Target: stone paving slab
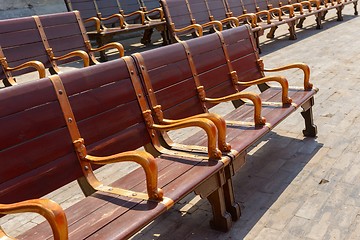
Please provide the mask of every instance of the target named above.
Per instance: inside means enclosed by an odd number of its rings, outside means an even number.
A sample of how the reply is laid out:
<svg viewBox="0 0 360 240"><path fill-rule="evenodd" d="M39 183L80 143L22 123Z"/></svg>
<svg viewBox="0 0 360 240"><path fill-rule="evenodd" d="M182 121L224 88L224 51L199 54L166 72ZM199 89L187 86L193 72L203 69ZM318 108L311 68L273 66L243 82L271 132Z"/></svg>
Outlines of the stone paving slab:
<svg viewBox="0 0 360 240"><path fill-rule="evenodd" d="M318 128L318 138L303 138L302 131L304 124L300 112L294 113L259 142L249 153L246 164L233 178L236 200L241 204L242 216L227 234L210 229L211 208L207 201L191 194L184 199L172 209L162 215L137 234L133 239L237 239L304 239L308 240L333 239L360 239L360 158L359 154L360 146L360 105L360 90L356 87L360 78L358 63L360 58L359 33L360 18L353 15L352 5L347 5L343 11L344 22L336 22L334 10L329 12L321 30L315 30L315 20L310 17L305 22L305 29L297 33L298 39L294 41L288 40L286 26L280 26L274 40L261 39L262 55L266 67L270 68L293 62L303 62L311 66L311 80L320 90L315 97L314 121ZM8 217L0 218L0 225L14 236L41 221L41 217L31 214L17 217ZM58 202L65 208L84 197L76 183L73 183L46 196ZM116 165L101 168L97 175L106 183L134 168L134 165ZM291 85L301 85L301 73L297 71L290 71L286 75ZM231 105L224 104L214 111L225 113L231 109ZM176 132L173 137L179 140L188 136L189 132Z"/></svg>

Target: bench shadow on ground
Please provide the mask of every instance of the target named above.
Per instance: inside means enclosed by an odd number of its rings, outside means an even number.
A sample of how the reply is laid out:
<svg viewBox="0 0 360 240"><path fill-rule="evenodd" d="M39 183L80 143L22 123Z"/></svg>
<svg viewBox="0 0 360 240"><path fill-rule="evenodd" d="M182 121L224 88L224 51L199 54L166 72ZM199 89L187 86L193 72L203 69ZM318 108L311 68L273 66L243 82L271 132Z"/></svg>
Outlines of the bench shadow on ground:
<svg viewBox="0 0 360 240"><path fill-rule="evenodd" d="M238 221L234 222L231 230L227 233L212 230L209 225L212 214L210 205L205 199L201 199L192 194L187 197L174 207L151 223L134 237L131 239L167 239L170 235L175 239L243 239L259 221L271 206L278 200L281 195L290 184L296 184L303 177L301 172L305 166L322 147L324 144L317 142L317 138L294 138L272 132L261 139L259 143L249 152L246 163L233 178L234 189L236 201L241 204L242 216Z"/></svg>
<svg viewBox="0 0 360 240"><path fill-rule="evenodd" d="M275 33L275 38L271 39L266 38L267 31L265 31L264 35L260 37L260 41L261 55L263 56L267 54L271 53L288 46L310 37L316 36L316 34L320 33L325 30L332 28L340 24L344 24L348 21L353 20L359 16L347 14L343 14L343 21L337 21L337 17L333 14L327 13L325 20L322 21L322 29L316 29L315 17L313 16L309 17L305 20L303 28L296 28L296 32L297 38L296 40L289 40L289 35L287 30L283 30L288 26L284 24L279 26L279 29Z"/></svg>

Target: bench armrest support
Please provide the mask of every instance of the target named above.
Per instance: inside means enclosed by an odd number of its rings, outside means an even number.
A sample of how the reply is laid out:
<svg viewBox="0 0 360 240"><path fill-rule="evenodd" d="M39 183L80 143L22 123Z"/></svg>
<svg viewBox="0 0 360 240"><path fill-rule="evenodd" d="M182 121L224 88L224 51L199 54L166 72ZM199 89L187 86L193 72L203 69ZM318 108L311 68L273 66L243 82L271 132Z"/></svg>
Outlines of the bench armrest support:
<svg viewBox="0 0 360 240"><path fill-rule="evenodd" d="M217 30L220 31L222 31L223 27L222 23L220 21L214 20L215 21L206 22L208 23L201 24L202 28L212 27Z"/></svg>
<svg viewBox="0 0 360 240"><path fill-rule="evenodd" d="M240 25L239 21L240 20L235 17L227 17L229 18L222 19L220 22L223 24L229 24L234 27L236 27Z"/></svg>
<svg viewBox="0 0 360 240"><path fill-rule="evenodd" d="M29 68L35 68L39 74L39 78L44 78L46 75L44 64L39 61L33 60L35 61L29 61L15 67L9 67L7 62L6 59L7 58L1 58L0 61L3 67L6 71L15 71L24 69Z"/></svg>
<svg viewBox="0 0 360 240"><path fill-rule="evenodd" d="M238 20L241 21L243 20L249 22L251 25L251 27L257 27L257 18L256 14L252 13L247 13L237 17Z"/></svg>
<svg viewBox="0 0 360 240"><path fill-rule="evenodd" d="M262 102L261 99L258 94L247 92L237 92L239 93L232 94L224 97L218 98L207 98L203 99L207 102L212 103L217 103L226 102L234 100L245 99L243 98L248 99L252 101L254 105L254 121L255 125L260 126L258 125L263 125L267 122L265 118L261 116L262 104L261 106Z"/></svg>
<svg viewBox="0 0 360 240"><path fill-rule="evenodd" d="M5 214L24 213L28 212L37 213L41 215L46 218L50 225L52 230L53 234L55 240L64 240L68 239L68 226L66 216L62 208L58 204L51 200L45 199L35 199L33 200L29 200L11 204L0 204L0 214ZM0 228L0 237L2 232Z"/></svg>
<svg viewBox="0 0 360 240"><path fill-rule="evenodd" d="M83 60L83 64L85 68L86 67L90 65L90 60L88 55L85 51L81 50L79 50L73 51L67 54L61 56L55 57L51 48L49 49L47 49L47 51L51 59L51 60L55 60L55 61L59 60L63 60L69 58L75 57L79 57Z"/></svg>
<svg viewBox="0 0 360 240"><path fill-rule="evenodd" d="M125 152L108 156L102 157L87 155L84 156L84 160L96 164L101 164L101 165L113 163L124 162L135 162L139 164L144 170L146 178L148 197L150 199L158 200L162 200L163 196L163 191L159 188L157 188L158 170L156 161L152 155L144 151L128 151ZM133 193L132 191L128 191L120 189L117 189L127 193L126 195L132 197L128 193ZM123 192L117 192L114 187L111 192L114 193L118 193L123 196ZM99 186L99 189L95 188L97 190L104 191L103 186ZM134 193L141 196L143 193Z"/></svg>
<svg viewBox="0 0 360 240"><path fill-rule="evenodd" d="M128 14L122 14L122 16L126 18L127 17L133 16L136 15L140 15L141 19L141 24L143 25L147 24L146 20L145 19L145 14L144 12L139 10L140 11L136 11Z"/></svg>
<svg viewBox="0 0 360 240"><path fill-rule="evenodd" d="M216 146L217 132L217 128L215 124L211 120L203 118L191 118L183 120L175 121L171 123L165 124L167 125L154 124L152 120L148 120L150 119L149 115L151 116L150 110L146 110L143 114L149 128L156 130L163 131L175 130L184 128L189 127L199 127L203 129L206 133L208 137L208 153L209 159L221 159L221 152Z"/></svg>
<svg viewBox="0 0 360 240"><path fill-rule="evenodd" d="M197 35L198 36L202 36L203 34L203 29L201 25L197 24L192 24L187 26L183 28L177 29L175 29L174 24L172 24L172 28L175 33L180 32L188 31L193 29Z"/></svg>
<svg viewBox="0 0 360 240"><path fill-rule="evenodd" d="M273 81L274 82L279 82L282 88L282 102L285 106L285 104L290 104L292 101L292 99L288 97L288 82L286 78L282 76L268 76L266 77L265 77L251 81L245 82L238 82L235 84L242 86L251 86L260 84Z"/></svg>
<svg viewBox="0 0 360 240"><path fill-rule="evenodd" d="M96 156L88 155L83 138L79 138L73 142L76 152L83 168L84 177L85 177L91 187L98 191L110 193L128 197L146 200L150 199L155 200L163 200L163 191L157 187L158 173L157 165L156 161L152 155L144 151L129 151L108 156ZM147 190L147 194L132 191L103 185L100 181L98 181L92 170L90 163L103 165L106 164L122 162L130 162L137 162L144 170L146 178Z"/></svg>
<svg viewBox="0 0 360 240"><path fill-rule="evenodd" d="M284 5L286 6L281 6L280 9L281 11L286 10L290 11L289 12L289 17L291 18L295 16L294 11L294 6L290 5Z"/></svg>
<svg viewBox="0 0 360 240"><path fill-rule="evenodd" d="M148 11L144 11L144 12L146 15L149 14L156 12L159 12L160 20L163 21L165 20L164 15L162 8L156 8ZM150 20L151 20L151 18L147 16Z"/></svg>
<svg viewBox="0 0 360 240"><path fill-rule="evenodd" d="M91 48L90 50L91 52L95 52L102 51L108 49L115 48L118 52L121 58L122 57L124 56L124 48L122 44L115 42L111 42L113 43L109 43L102 46L98 48Z"/></svg>
<svg viewBox="0 0 360 240"><path fill-rule="evenodd" d="M97 33L101 32L101 22L99 18L95 17L90 17L92 18L89 18L83 21L85 22L83 23L94 22L96 30Z"/></svg>
<svg viewBox="0 0 360 240"><path fill-rule="evenodd" d="M231 146L227 143L226 142L226 123L224 119L219 115L214 113L202 113L204 114L199 114L185 118L173 120L174 119L165 119L157 117L159 118L157 119L162 119L160 123L167 124L174 124L174 123L186 121L190 119L200 119L202 118L211 120L216 126L218 131L218 146L221 152L228 152L231 150Z"/></svg>
<svg viewBox="0 0 360 240"><path fill-rule="evenodd" d="M294 63L292 64L291 64L279 67L278 68L266 69L263 67L262 66L262 71L267 72L275 72L280 71L297 68L302 70L304 74L304 90L309 91L313 88L313 84L311 83L310 82L310 70L309 66L303 63Z"/></svg>
<svg viewBox="0 0 360 240"><path fill-rule="evenodd" d="M261 21L261 16L264 15L266 15L267 19L267 24L271 24L271 17L272 19L270 12L268 10L265 10L257 12L255 14Z"/></svg>

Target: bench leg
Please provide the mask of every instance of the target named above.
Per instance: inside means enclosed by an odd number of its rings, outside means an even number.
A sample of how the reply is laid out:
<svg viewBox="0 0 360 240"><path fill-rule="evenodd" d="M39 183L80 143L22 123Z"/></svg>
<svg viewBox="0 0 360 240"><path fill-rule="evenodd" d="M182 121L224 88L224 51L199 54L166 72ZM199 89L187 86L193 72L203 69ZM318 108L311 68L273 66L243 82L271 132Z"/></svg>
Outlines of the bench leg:
<svg viewBox="0 0 360 240"><path fill-rule="evenodd" d="M245 157L241 157L241 159L234 160L232 164L228 165L225 169L226 182L223 187L224 191L226 210L231 214L232 218L233 221L237 221L240 218L241 214L241 210L240 205L239 203L235 201L235 199L232 180L232 176L235 174L234 165L240 165L242 166L245 162ZM235 163L235 161L237 161L240 160L241 164Z"/></svg>
<svg viewBox="0 0 360 240"><path fill-rule="evenodd" d="M230 214L226 211L226 207L223 188L222 186L225 184L225 175L224 168L217 173L212 176L199 186L195 189L195 193L201 196L201 198L207 198L211 205L212 206L213 218L210 222L211 228L224 232L229 231L232 225L232 218Z"/></svg>
<svg viewBox="0 0 360 240"><path fill-rule="evenodd" d="M232 225L232 218L230 214L226 211L226 208L224 198L224 193L222 188L219 188L219 189L210 194L207 198L211 205L212 206L213 218L210 222L210 224L211 228L222 231L226 232L229 231Z"/></svg>
<svg viewBox="0 0 360 240"><path fill-rule="evenodd" d="M305 18L301 18L297 24L296 27L298 28L302 28L303 26L303 22L304 22L306 18L304 17Z"/></svg>
<svg viewBox="0 0 360 240"><path fill-rule="evenodd" d="M336 8L337 10L337 21L343 21L342 10L344 8L343 4L342 6Z"/></svg>
<svg viewBox="0 0 360 240"><path fill-rule="evenodd" d="M354 5L354 15L358 15L357 5L357 1L353 3Z"/></svg>
<svg viewBox="0 0 360 240"><path fill-rule="evenodd" d="M328 10L326 10L322 12L322 16L321 19L324 20L325 20L325 17L328 12Z"/></svg>
<svg viewBox="0 0 360 240"><path fill-rule="evenodd" d="M273 27L271 27L269 33L267 34L267 38L271 39L274 38L276 29L279 27L275 26Z"/></svg>
<svg viewBox="0 0 360 240"><path fill-rule="evenodd" d="M291 22L288 23L289 29L288 29L290 34L289 39L290 40L295 40L297 39L295 27L295 21Z"/></svg>
<svg viewBox="0 0 360 240"><path fill-rule="evenodd" d="M322 22L320 22L324 19L324 15L325 15L327 11L325 12L320 12L316 14L316 29L321 29L322 27Z"/></svg>
<svg viewBox="0 0 360 240"><path fill-rule="evenodd" d="M151 37L153 33L153 30L155 29L151 28L147 28L149 29L145 29L144 32L142 39L140 41L142 44L147 45L151 43Z"/></svg>
<svg viewBox="0 0 360 240"><path fill-rule="evenodd" d="M303 110L301 113L305 121L305 128L303 131L304 136L309 137L315 137L317 134L317 127L313 122L313 118L312 107L314 104L314 100L312 97L311 99L302 105Z"/></svg>

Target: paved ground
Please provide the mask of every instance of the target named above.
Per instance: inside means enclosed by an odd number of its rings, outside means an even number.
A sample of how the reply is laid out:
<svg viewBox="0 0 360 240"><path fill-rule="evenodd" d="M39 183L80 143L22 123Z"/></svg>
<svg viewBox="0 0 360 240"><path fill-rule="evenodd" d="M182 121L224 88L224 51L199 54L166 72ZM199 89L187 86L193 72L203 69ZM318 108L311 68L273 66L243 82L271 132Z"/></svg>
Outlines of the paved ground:
<svg viewBox="0 0 360 240"><path fill-rule="evenodd" d="M301 115L295 113L259 142L249 153L246 165L233 179L237 201L242 205L242 218L234 223L231 231L224 233L211 230L208 225L211 215L211 209L207 201L191 195L143 229L134 239L301 239L313 240L324 239L360 239L360 157L359 153L360 147L360 105L360 90L356 88L360 79L358 63L360 59L359 32L360 18L353 16L353 8L350 4L344 8L344 22L338 22L333 18L334 14L330 12L322 30L314 30L314 19L306 19L307 29L298 32L298 40L290 41L284 36L278 35L286 32L286 27L281 25L276 41L268 41L263 36L261 40L265 67L273 67L294 62L306 62L311 68L311 77L313 84L321 90L315 97L314 117L318 130L318 138L304 138L301 133L304 124ZM20 232L42 221L41 217L31 214L23 216L1 218L0 223L9 233L15 236ZM73 183L47 196L60 203L65 208L69 206L83 197L77 185ZM128 172L133 166L120 165L104 168L97 174L109 183L113 176ZM287 76L290 82L296 85L301 85L300 72L290 72ZM224 113L231 109L231 105L223 105L217 110ZM180 139L186 137L186 133L175 133L174 138Z"/></svg>

